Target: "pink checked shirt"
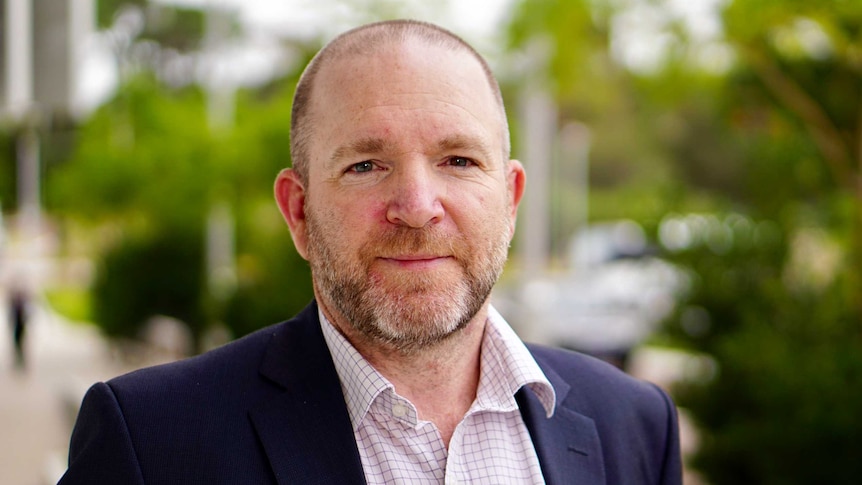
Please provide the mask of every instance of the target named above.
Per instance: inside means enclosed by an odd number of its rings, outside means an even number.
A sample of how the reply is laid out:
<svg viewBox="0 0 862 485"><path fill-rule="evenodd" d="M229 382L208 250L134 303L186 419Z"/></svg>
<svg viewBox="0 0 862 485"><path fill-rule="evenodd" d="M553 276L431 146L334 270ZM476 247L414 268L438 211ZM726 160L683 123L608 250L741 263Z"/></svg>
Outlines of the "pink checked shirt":
<svg viewBox="0 0 862 485"><path fill-rule="evenodd" d="M493 484L544 484L537 455L513 395L523 386L528 386L536 393L550 418L555 404L555 393L549 382L527 349L498 312L491 307L482 343L480 376L476 399L462 421L457 425L447 451L434 423L419 420L416 408L411 402L395 393L394 386L368 363L320 312L321 325L340 379L366 478L368 484L449 484L470 483Z"/></svg>

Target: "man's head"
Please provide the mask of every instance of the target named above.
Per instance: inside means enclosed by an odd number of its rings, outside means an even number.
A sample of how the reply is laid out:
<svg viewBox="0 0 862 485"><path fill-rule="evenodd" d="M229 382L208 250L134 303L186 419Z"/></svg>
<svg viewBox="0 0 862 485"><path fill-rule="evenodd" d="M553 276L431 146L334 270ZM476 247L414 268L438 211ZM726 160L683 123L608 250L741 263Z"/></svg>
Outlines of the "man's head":
<svg viewBox="0 0 862 485"><path fill-rule="evenodd" d="M291 133L295 169L282 171L276 182L276 197L300 253L311 264L316 296L327 315L348 335L406 352L433 346L467 325L486 306L489 293L500 274L514 229L515 213L524 188L524 172L519 162L508 160L508 132L500 92L484 61L464 42L441 28L418 22L395 21L361 27L340 36L322 50L305 71L296 92Z"/></svg>
<svg viewBox="0 0 862 485"><path fill-rule="evenodd" d="M314 116L310 106L316 79L323 66L348 58L372 54L388 43L400 44L408 40L416 40L454 52L465 53L474 58L480 65L485 75L485 79L498 105L503 139L504 159L508 159L510 155L510 138L504 104L499 86L485 59L471 46L451 32L433 24L409 20L397 20L374 23L358 27L342 34L334 39L318 52L306 67L296 88L292 108L290 136L290 149L293 168L304 181L308 173L308 152L307 147L315 126Z"/></svg>

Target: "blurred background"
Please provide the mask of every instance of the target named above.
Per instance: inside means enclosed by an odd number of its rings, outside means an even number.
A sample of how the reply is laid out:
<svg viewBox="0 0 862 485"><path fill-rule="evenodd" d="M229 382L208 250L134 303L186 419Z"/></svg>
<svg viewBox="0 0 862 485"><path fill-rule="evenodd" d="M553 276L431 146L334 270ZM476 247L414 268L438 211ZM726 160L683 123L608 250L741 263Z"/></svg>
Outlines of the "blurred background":
<svg viewBox="0 0 862 485"><path fill-rule="evenodd" d="M459 1L327 0L1 0L0 16L0 321L0 484L54 484L65 468L68 440L81 398L90 384L141 366L190 356L291 316L311 299L309 267L296 253L271 195L275 174L290 164L288 132L292 94L301 69L322 44L347 28L378 19L409 17L435 22L456 32L486 55L501 81L513 133L513 152L528 168L528 187L507 271L492 298L523 338L589 352L670 390L681 410L687 484L848 484L862 481L862 107L862 2L847 0L494 0Z"/></svg>

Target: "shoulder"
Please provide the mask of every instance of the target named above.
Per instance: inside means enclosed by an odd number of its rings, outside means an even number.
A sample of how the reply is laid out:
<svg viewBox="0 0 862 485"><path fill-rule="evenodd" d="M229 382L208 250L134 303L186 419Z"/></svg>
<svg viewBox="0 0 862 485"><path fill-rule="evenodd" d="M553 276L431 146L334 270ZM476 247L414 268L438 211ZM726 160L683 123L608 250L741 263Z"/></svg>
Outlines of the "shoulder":
<svg viewBox="0 0 862 485"><path fill-rule="evenodd" d="M139 388L143 390L169 387L174 384L199 386L208 383L246 374L255 370L268 344L284 323L262 329L225 345L196 356L173 362L140 369L112 379L106 383L113 389L125 390Z"/></svg>
<svg viewBox="0 0 862 485"><path fill-rule="evenodd" d="M141 369L110 380L108 384L113 388L127 388L131 387L146 388L151 383L164 387L173 383L184 385L192 384L197 387L223 382L231 382L257 375L262 362L273 347L283 348L290 342L294 345L307 345L309 340L313 340L319 327L316 316L317 308L313 302L292 319L263 328L241 338L199 355L174 362Z"/></svg>
<svg viewBox="0 0 862 485"><path fill-rule="evenodd" d="M317 326L315 306L311 305L291 320L266 327L220 347L196 356L174 362L141 369L109 380L107 384L121 400L125 396L133 396L149 403L180 398L192 400L222 394L224 400L236 395L250 396L262 388L261 367L271 353L290 354L282 351L288 341L297 346L308 345ZM293 357L286 355L286 363L290 363Z"/></svg>
<svg viewBox="0 0 862 485"><path fill-rule="evenodd" d="M644 420L659 423L666 423L670 415L675 414L675 407L666 392L652 383L637 379L609 364L596 358L573 351L536 345L527 345L530 351L555 388L562 403L587 416L609 420Z"/></svg>
<svg viewBox="0 0 862 485"><path fill-rule="evenodd" d="M315 337L316 319L303 312L292 320L268 327L214 350L189 359L139 370L93 386L84 398L72 436L70 451L70 477L87 477L79 480L69 479L68 483L144 483L143 479L132 480L142 473L148 483L268 483L271 471L264 454L260 453L257 429L249 418L251 414L280 402L285 393L285 379L279 380L279 373L290 376L307 371L308 353L320 353L322 338ZM99 474L113 478L102 480L92 479Z"/></svg>
<svg viewBox="0 0 862 485"><path fill-rule="evenodd" d="M197 356L170 363L145 368L111 379L102 385L104 391L109 391L133 436L147 436L151 431L159 436L149 436L145 441L156 441L161 436L172 436L176 433L184 432L184 428L207 421L223 420L225 415L233 415L276 390L258 377L258 368L265 352L274 335L280 331L282 323L261 330L220 347Z"/></svg>
<svg viewBox="0 0 862 485"><path fill-rule="evenodd" d="M594 391L600 391L606 389L614 391L629 390L636 392L655 387L653 385L635 378L612 365L599 359L576 351L533 344L526 344L534 358L543 370L555 373L563 380L574 387L585 388Z"/></svg>
<svg viewBox="0 0 862 485"><path fill-rule="evenodd" d="M651 483L680 484L680 450L676 408L668 394L654 384L634 378L606 362L577 352L532 345L527 346L557 392L558 411L573 412L591 419L594 424L600 440L609 483ZM637 479L646 470L651 480Z"/></svg>

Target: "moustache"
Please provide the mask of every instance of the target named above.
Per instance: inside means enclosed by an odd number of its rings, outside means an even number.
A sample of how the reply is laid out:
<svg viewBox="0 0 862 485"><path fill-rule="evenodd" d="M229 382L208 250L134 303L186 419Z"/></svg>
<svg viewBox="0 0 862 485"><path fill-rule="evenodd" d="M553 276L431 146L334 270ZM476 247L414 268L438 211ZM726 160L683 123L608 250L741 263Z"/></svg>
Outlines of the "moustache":
<svg viewBox="0 0 862 485"><path fill-rule="evenodd" d="M450 256L458 257L464 253L464 246L458 237L442 234L438 229L402 227L393 227L381 232L368 240L361 248L361 254L368 258L381 257L395 257L407 255Z"/></svg>

